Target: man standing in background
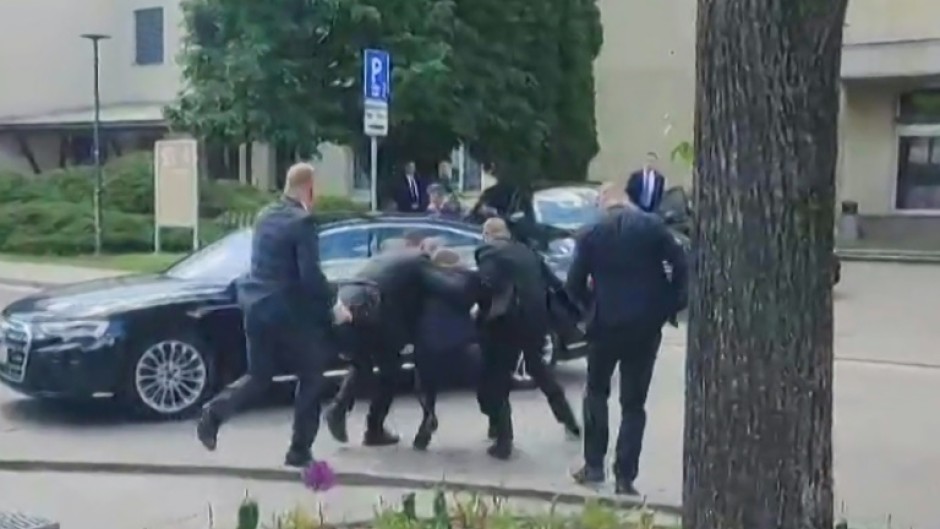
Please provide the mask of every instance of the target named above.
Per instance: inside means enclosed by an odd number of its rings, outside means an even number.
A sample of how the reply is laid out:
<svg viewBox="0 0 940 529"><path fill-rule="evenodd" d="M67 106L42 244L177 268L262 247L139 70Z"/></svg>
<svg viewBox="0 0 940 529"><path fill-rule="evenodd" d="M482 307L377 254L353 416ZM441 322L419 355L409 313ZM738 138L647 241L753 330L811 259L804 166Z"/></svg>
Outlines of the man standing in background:
<svg viewBox="0 0 940 529"><path fill-rule="evenodd" d="M399 181L394 189L393 196L398 212L407 213L413 213L422 212L427 208L428 202L426 183L416 174L416 165L414 161L409 161L405 164L403 177Z"/></svg>
<svg viewBox="0 0 940 529"><path fill-rule="evenodd" d="M644 211L653 213L657 209L662 199L665 187L665 177L657 169L658 156L653 152L648 152L643 168L630 174L625 190L627 195L634 204Z"/></svg>

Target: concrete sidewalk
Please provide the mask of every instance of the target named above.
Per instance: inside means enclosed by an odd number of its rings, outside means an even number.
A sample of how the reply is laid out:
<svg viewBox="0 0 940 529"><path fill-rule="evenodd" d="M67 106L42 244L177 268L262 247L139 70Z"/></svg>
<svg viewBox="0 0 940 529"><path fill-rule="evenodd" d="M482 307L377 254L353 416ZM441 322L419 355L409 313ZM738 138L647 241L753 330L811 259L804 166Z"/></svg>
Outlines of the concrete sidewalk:
<svg viewBox="0 0 940 529"><path fill-rule="evenodd" d="M412 490L386 487L360 487L338 486L326 492L315 492L305 489L300 482L279 482L203 477L175 477L140 475L51 473L40 474L0 472L0 510L12 510L57 521L63 529L196 529L235 526L238 506L247 493L259 503L262 524L268 523L272 517L299 507L315 518L321 511L325 521L336 524L369 520L382 506L397 507L402 497ZM548 512L552 504L546 501L507 498L505 505L514 511L536 514ZM430 515L434 491L420 488L417 492L418 515ZM555 510L562 514L577 513L580 505L558 504ZM676 523L676 517L664 514L657 517L664 524Z"/></svg>
<svg viewBox="0 0 940 529"><path fill-rule="evenodd" d="M44 287L118 276L130 274L126 271L122 271L56 264L44 264L38 263L0 260L0 283L4 283L18 286L39 287Z"/></svg>

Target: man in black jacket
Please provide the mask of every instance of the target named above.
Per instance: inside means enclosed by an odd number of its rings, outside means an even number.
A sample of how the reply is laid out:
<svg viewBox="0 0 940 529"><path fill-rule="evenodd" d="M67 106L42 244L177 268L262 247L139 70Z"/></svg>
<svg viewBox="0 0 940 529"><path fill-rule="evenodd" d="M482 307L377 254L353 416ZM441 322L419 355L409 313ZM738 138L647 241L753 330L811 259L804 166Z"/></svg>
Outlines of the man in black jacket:
<svg viewBox="0 0 940 529"><path fill-rule="evenodd" d="M585 484L602 482L605 478L604 461L608 444L608 401L614 369L619 365L621 416L614 468L617 493L638 495L633 483L636 478L646 420L645 405L664 324L682 309L686 286L687 266L683 250L659 217L625 201L624 194L609 186L600 194L607 213L599 222L585 230L578 236L574 260L567 279L567 287L574 299L591 308L588 330L589 348L587 385L584 403L584 466L574 474L575 481ZM671 273L667 274L665 264L671 266Z"/></svg>
<svg viewBox="0 0 940 529"><path fill-rule="evenodd" d="M262 211L254 225L250 273L237 282L238 300L243 312L248 358L248 372L207 404L197 427L197 436L207 449L215 450L219 427L231 416L261 395L276 375L288 371L298 376L298 386L294 406L293 436L285 460L286 465L303 466L312 460L311 447L317 433L320 417L320 401L325 368L338 352L333 337L332 323L349 321L351 314L340 304L334 304L336 294L320 268L318 227L309 213L314 199L314 167L299 163L288 170L283 197Z"/></svg>
<svg viewBox="0 0 940 529"><path fill-rule="evenodd" d="M427 252L406 246L372 258L355 276L351 284L340 287L339 298L356 316L344 331L352 357L352 365L326 414L327 426L332 435L340 442L348 442L347 417L354 403L355 391L361 379L372 382L372 395L363 442L365 446L384 446L398 443L399 437L386 429L384 423L394 399L401 363L400 353L406 345L414 343L416 328L427 293L427 272L432 265ZM369 316L358 317L365 303L376 305ZM373 379L373 368L378 368L378 376Z"/></svg>
<svg viewBox="0 0 940 529"><path fill-rule="evenodd" d="M416 388L423 413L422 420L412 446L417 450L426 450L438 425L436 410L436 400L441 378L455 374L455 369L466 367L466 359L471 353L471 348L477 348L478 338L476 326L470 314L479 292L479 276L473 271L460 265L460 255L446 247L433 252L432 261L435 267L429 272L430 291L419 320L414 353L416 372Z"/></svg>
<svg viewBox="0 0 940 529"><path fill-rule="evenodd" d="M556 417L571 430L578 429L573 414L561 387L540 359L549 325L547 268L539 255L523 243L512 240L508 227L501 218L491 218L484 223L483 232L486 244L477 250L476 257L482 288L478 317L481 323L481 343L483 362L478 398L481 410L489 418L489 436L495 442L487 451L493 458L504 459L510 457L513 447L513 432L509 399L512 383L512 374L521 351L529 361L528 366L531 374L548 398Z"/></svg>

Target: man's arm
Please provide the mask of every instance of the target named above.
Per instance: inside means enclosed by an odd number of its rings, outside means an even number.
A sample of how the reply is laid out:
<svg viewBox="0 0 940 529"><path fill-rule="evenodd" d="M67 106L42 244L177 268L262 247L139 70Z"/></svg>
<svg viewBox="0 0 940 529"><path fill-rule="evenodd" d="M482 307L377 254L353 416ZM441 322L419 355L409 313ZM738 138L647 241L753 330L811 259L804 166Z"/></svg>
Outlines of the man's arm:
<svg viewBox="0 0 940 529"><path fill-rule="evenodd" d="M301 285L310 301L317 309L328 313L332 310L336 295L334 288L325 276L321 268L319 253L319 239L317 223L312 216L306 216L299 221L295 223L296 256Z"/></svg>
<svg viewBox="0 0 940 529"><path fill-rule="evenodd" d="M590 298L590 294L588 286L588 281L590 269L588 259L590 249L592 230L582 232L576 239L573 261L569 269L566 281L566 289L572 299L583 306L587 304Z"/></svg>
<svg viewBox="0 0 940 529"><path fill-rule="evenodd" d="M671 266L671 275L670 280L676 297L675 308L676 313L686 308L688 297L687 289L688 265L685 250L665 224L660 222L657 226L663 260Z"/></svg>

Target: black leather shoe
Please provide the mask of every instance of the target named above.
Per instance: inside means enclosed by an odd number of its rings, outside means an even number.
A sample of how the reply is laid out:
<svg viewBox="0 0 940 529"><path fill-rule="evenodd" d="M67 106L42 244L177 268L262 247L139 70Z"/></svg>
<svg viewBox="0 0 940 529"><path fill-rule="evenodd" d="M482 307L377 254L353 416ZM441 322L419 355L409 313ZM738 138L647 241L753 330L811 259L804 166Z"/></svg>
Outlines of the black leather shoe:
<svg viewBox="0 0 940 529"><path fill-rule="evenodd" d="M434 415L423 421L413 441L413 448L416 450L423 451L427 449L430 443L433 433L438 429L438 421Z"/></svg>
<svg viewBox="0 0 940 529"><path fill-rule="evenodd" d="M504 461L510 459L513 451L513 442L505 442L497 441L487 449L487 454L496 459Z"/></svg>
<svg viewBox="0 0 940 529"><path fill-rule="evenodd" d="M605 480L605 474L603 470L595 469L585 466L572 473L572 477L577 484L584 485L597 485L603 483Z"/></svg>
<svg viewBox="0 0 940 529"><path fill-rule="evenodd" d="M290 448L286 454L284 464L287 466L298 468L304 468L310 464L313 460L311 449L300 449Z"/></svg>
<svg viewBox="0 0 940 529"><path fill-rule="evenodd" d="M201 443L207 450L212 451L216 450L218 433L221 423L208 409L204 409L197 424L197 437Z"/></svg>
<svg viewBox="0 0 940 529"><path fill-rule="evenodd" d="M364 446L375 447L390 446L398 444L400 440L399 436L384 429L378 430L367 430L362 441Z"/></svg>
<svg viewBox="0 0 940 529"><path fill-rule="evenodd" d="M334 403L327 408L325 415L327 428L333 438L340 443L348 443L347 420L347 415L345 410L341 408L338 404Z"/></svg>
<svg viewBox="0 0 940 529"><path fill-rule="evenodd" d="M640 496L640 492L636 489L631 481L621 480L618 479L616 483L615 489L615 493L621 495L636 496Z"/></svg>

